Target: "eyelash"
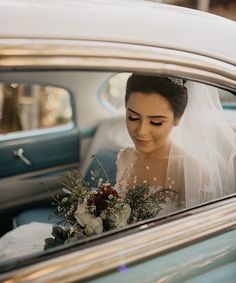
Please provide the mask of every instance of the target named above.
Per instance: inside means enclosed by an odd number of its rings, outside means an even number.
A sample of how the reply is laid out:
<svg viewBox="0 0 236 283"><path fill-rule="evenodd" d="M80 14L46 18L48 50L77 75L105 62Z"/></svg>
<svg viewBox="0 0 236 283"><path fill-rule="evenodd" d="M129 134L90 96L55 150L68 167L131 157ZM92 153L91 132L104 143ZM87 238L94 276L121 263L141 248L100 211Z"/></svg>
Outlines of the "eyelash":
<svg viewBox="0 0 236 283"><path fill-rule="evenodd" d="M155 126L160 126L164 123L160 122L155 122L151 121L150 123Z"/></svg>
<svg viewBox="0 0 236 283"><path fill-rule="evenodd" d="M159 127L160 126L164 123L162 122L156 122L150 121L150 123L151 125ZM136 121L140 119L138 118L134 118L130 116L128 116L128 120L131 121Z"/></svg>
<svg viewBox="0 0 236 283"><path fill-rule="evenodd" d="M136 121L140 119L138 118L134 118L130 116L128 116L128 120L132 121Z"/></svg>

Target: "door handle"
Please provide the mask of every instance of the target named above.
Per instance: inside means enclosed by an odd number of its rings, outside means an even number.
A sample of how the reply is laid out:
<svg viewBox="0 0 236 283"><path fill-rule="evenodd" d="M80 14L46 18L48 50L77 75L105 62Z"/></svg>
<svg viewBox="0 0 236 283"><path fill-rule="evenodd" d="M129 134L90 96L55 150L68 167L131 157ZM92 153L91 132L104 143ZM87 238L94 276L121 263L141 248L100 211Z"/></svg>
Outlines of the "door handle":
<svg viewBox="0 0 236 283"><path fill-rule="evenodd" d="M24 152L23 148L18 148L20 149L14 150L13 155L23 161L25 164L30 165L31 165L31 161L27 158L25 157L23 153L24 153Z"/></svg>

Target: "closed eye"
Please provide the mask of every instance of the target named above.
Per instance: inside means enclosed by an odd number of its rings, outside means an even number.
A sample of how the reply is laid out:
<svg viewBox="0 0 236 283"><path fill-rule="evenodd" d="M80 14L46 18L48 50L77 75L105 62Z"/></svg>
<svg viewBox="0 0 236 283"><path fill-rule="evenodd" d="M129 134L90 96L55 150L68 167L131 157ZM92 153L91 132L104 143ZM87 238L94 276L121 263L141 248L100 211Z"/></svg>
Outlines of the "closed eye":
<svg viewBox="0 0 236 283"><path fill-rule="evenodd" d="M156 126L160 126L164 123L162 122L156 122L150 121L150 124Z"/></svg>
<svg viewBox="0 0 236 283"><path fill-rule="evenodd" d="M137 117L128 116L128 120L131 121L136 121L140 119Z"/></svg>

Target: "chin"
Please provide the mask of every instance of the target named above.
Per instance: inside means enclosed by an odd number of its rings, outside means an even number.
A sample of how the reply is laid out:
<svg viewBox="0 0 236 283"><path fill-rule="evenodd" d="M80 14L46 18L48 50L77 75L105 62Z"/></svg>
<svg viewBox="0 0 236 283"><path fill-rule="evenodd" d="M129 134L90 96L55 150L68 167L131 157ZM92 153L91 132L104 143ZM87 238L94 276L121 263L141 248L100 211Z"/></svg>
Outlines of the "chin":
<svg viewBox="0 0 236 283"><path fill-rule="evenodd" d="M150 153L156 150L157 149L149 146L145 146L135 145L136 149L141 152L144 153Z"/></svg>

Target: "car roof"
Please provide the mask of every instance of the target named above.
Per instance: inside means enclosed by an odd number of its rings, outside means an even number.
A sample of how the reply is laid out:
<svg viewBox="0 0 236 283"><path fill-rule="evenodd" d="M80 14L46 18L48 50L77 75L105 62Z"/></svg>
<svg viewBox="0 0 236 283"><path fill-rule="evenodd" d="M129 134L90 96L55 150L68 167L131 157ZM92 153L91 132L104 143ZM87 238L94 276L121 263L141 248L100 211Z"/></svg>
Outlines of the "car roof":
<svg viewBox="0 0 236 283"><path fill-rule="evenodd" d="M84 1L74 0L0 0L0 38L30 38L84 40L88 40L106 42L115 42L167 48L172 49L186 51L218 59L236 65L236 22L207 13L185 8L148 1L137 1L125 0L121 1L89 0Z"/></svg>

